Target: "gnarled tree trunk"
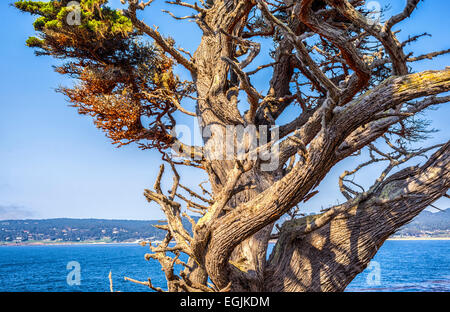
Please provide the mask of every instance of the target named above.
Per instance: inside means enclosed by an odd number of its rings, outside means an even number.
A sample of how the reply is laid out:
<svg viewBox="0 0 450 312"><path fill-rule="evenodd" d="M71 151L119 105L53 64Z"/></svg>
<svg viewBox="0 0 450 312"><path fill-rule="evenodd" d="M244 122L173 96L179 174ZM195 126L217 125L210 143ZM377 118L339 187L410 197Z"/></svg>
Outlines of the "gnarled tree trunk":
<svg viewBox="0 0 450 312"><path fill-rule="evenodd" d="M448 143L434 154L428 162L421 167L407 168L393 175L370 192L362 197L332 208L320 215L288 222L284 224L278 241L270 258L266 273L265 286L267 291L343 291L356 275L363 271L386 239L397 231L399 227L410 221L434 201L446 194L450 180L450 144Z"/></svg>
<svg viewBox="0 0 450 312"><path fill-rule="evenodd" d="M42 17L34 24L41 38L29 38L28 45L40 49L39 53L67 59L68 63L57 68L59 72L73 76L81 81L79 85L61 90L81 112L94 117L97 126L120 145L138 142L142 148L157 148L173 171L174 183L169 193L162 192L161 181L165 166L160 169L154 189L144 191L147 199L158 203L167 217L167 224L157 226L167 232L164 241L156 245L149 243L152 253L145 256L160 261L171 291L343 291L353 278L364 269L386 239L438 198L445 196L450 184L449 143L430 147L413 148L409 145L427 135L426 123L413 117L430 106L448 102L449 96L437 96L450 90L450 68L412 73L408 64L450 53L446 50L413 57L404 53L404 47L423 36L414 36L403 42L398 40L392 27L408 18L420 0L408 0L404 10L386 21L372 20L363 0L227 0L201 1L201 5L180 1L167 2L191 10L195 14L174 18L194 20L201 32L200 44L192 55L176 46L173 40L165 37L138 17L138 12L150 6L152 1L128 0L128 8L122 11L107 9L105 0L95 0L62 10L70 1L62 0L45 3L16 2L16 8ZM340 177L339 188L348 201L313 217L297 218L296 208L316 194L316 188L336 163L364 152L360 165ZM180 142L173 130L177 127L176 111L198 118L204 146L191 146ZM202 195L183 185L176 168L180 165L191 166L208 173L210 190L204 189ZM368 191L348 177L367 166L386 161L388 165ZM423 166L404 169L392 174L393 169L418 156L428 155L433 151L432 157ZM260 64L257 57L262 50L262 39L273 39L273 51L264 50L273 62ZM250 78L264 70L272 77L258 76L267 82L267 94L260 93ZM192 80L182 82L174 73L173 64L185 67ZM298 105L300 113L281 125L282 115L292 105ZM64 19L80 10L80 25L68 25ZM185 98L196 100L195 113L183 108ZM274 224L288 214L292 218L276 233ZM267 249L271 238L278 240L268 261ZM154 41L154 48L139 40L145 35ZM183 227L182 217L192 222L192 232ZM175 274L175 263L185 268L180 274ZM140 283L160 292L150 281ZM191 218L187 211L193 211L199 215L198 219ZM189 261L180 260L181 254L187 254Z"/></svg>

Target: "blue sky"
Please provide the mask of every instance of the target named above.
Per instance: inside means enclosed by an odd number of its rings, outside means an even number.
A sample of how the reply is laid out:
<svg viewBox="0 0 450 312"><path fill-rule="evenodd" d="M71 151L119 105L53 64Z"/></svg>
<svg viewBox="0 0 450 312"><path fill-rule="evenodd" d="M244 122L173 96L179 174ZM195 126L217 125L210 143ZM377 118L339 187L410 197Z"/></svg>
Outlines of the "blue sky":
<svg viewBox="0 0 450 312"><path fill-rule="evenodd" d="M53 71L51 67L56 61L48 57L36 57L24 43L27 37L33 34L32 17L21 13L8 5L13 1L6 0L0 3L0 28L3 45L0 54L0 219L21 218L53 218L58 217L128 219L155 219L163 216L156 205L147 203L142 194L144 189L152 186L161 162L159 153L152 151L140 151L135 145L116 149L105 135L94 127L91 119L78 115L75 109L70 107L63 96L53 90L60 85L70 85L70 81ZM427 32L433 35L410 47L417 55L431 51L449 49L448 31L450 27L448 16L450 2L428 0L420 4L412 19L407 20L401 24L402 32L398 35L403 41L407 36ZM151 25L158 25L162 34L171 34L179 45L193 52L200 39L199 32L192 22L175 22L160 11L162 0L156 0L151 12L145 13L145 21ZM319 188L319 195L310 200L304 208L305 212L313 212L343 199L337 190L337 178L343 170L352 168L355 160L346 160L338 165L327 177ZM426 113L433 122L433 127L441 130L426 145L448 141L450 108L444 104L439 110ZM450 65L450 56L445 56L415 64L414 70L441 69ZM196 185L206 177L197 171L185 168L181 170L185 185ZM263 90L270 71L266 71L253 79L258 89ZM388 14L402 11L405 1L394 1ZM449 206L448 200L441 200L436 204L443 209ZM113 6L119 4L118 0L110 1ZM366 176L374 178L370 172Z"/></svg>

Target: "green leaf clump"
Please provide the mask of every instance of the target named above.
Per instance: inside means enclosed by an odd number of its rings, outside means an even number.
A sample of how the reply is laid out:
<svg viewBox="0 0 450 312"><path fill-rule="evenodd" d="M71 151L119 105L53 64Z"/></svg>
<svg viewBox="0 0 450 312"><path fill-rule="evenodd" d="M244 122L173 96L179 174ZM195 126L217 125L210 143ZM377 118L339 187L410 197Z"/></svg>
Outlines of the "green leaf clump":
<svg viewBox="0 0 450 312"><path fill-rule="evenodd" d="M59 73L75 79L76 83L70 87L61 87L57 90L66 95L69 101L81 114L93 117L95 125L102 130L119 146L143 140L147 142L142 148L151 148L166 149L173 143L173 138L166 129L173 128L171 115L176 109L173 103L173 94L177 93L179 98L192 92L189 84L182 83L172 72L173 63L158 46L142 38L142 33L133 28L132 21L120 11L107 6L108 0L53 0L48 2L36 1L17 1L14 6L22 11L37 16L33 24L37 34L26 41L28 46L36 49L36 55L47 55L65 61L54 69ZM148 123L144 128L143 119Z"/></svg>
<svg viewBox="0 0 450 312"><path fill-rule="evenodd" d="M42 49L37 54L51 54L57 50L52 48L57 44L62 44L63 48L70 42L89 45L89 40L92 44L93 40L98 44L116 38L119 40L126 38L135 33L130 19L123 15L120 10L113 9L107 6L108 0L81 0L78 2L66 0L55 0L46 2L40 1L21 1L14 2L15 7L20 10L38 16L33 24L35 30L39 33L40 41L30 38L26 41L28 46ZM78 40L68 40L72 38Z"/></svg>

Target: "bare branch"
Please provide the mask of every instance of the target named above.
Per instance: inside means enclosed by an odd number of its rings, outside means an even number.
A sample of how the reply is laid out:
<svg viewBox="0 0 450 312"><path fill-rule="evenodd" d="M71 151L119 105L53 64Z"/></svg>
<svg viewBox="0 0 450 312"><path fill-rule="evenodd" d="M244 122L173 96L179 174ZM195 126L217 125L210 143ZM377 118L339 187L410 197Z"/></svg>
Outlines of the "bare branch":
<svg viewBox="0 0 450 312"><path fill-rule="evenodd" d="M403 12L392 17L385 23L384 27L384 31L390 31L393 26L399 23L409 17L417 6L420 1L421 0L408 0L405 8Z"/></svg>
<svg viewBox="0 0 450 312"><path fill-rule="evenodd" d="M414 62L422 60L427 59L431 60L432 59L435 57L443 55L450 53L450 49L446 49L448 50L444 50L431 53L426 54L416 57L408 58L407 61L410 62Z"/></svg>
<svg viewBox="0 0 450 312"><path fill-rule="evenodd" d="M247 93L249 102L250 104L250 108L246 116L247 121L250 123L254 123L254 119L257 109L259 105L259 99L263 98L254 87L253 87L247 74L243 72L239 65L227 57L222 57L222 61L223 60L231 66L238 76L241 83L241 88Z"/></svg>
<svg viewBox="0 0 450 312"><path fill-rule="evenodd" d="M161 288L153 286L150 277L147 282L144 282L133 279L132 278L124 277L125 282L126 281L130 281L130 282L146 286L155 291L160 292L164 292Z"/></svg>
<svg viewBox="0 0 450 312"><path fill-rule="evenodd" d="M144 22L137 18L136 14L137 6L135 2L129 2L129 8L123 13L128 17L129 17L133 24L136 28L150 36L162 49L173 57L178 63L182 65L191 72L191 73L195 78L197 70L194 64L190 61L183 57L173 46L173 45L163 38L159 32L155 29L153 29L146 24Z"/></svg>

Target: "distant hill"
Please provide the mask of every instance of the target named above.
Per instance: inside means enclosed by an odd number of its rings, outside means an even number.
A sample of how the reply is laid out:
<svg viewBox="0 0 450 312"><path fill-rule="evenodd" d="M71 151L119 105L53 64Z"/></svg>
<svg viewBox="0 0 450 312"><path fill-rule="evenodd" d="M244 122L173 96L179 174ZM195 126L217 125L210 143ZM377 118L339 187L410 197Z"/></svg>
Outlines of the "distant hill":
<svg viewBox="0 0 450 312"><path fill-rule="evenodd" d="M48 219L44 220L8 220L0 221L0 242L5 243L11 243L18 242L22 243L41 242L80 242L93 241L116 242L124 242L140 240L162 240L166 232L155 228L154 225L163 223L159 221L110 220L91 219ZM182 220L185 224L186 228L190 229L191 225L187 220Z"/></svg>
<svg viewBox="0 0 450 312"><path fill-rule="evenodd" d="M90 219L69 219L24 220L8 220L0 221L0 244L45 242L48 243L71 242L133 242L139 240L162 240L167 232L155 228L154 225L163 223L160 221L112 220ZM426 236L431 237L450 237L450 209L435 213L424 211L411 222L400 229L394 236L422 237ZM191 225L185 218L183 221L187 229L191 230Z"/></svg>
<svg viewBox="0 0 450 312"><path fill-rule="evenodd" d="M396 236L431 236L435 237L444 236L450 237L450 208L445 210L434 213L428 211L424 211L421 213L408 224L402 227L396 234Z"/></svg>

